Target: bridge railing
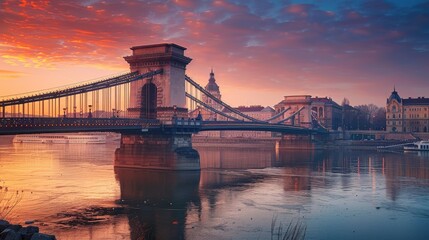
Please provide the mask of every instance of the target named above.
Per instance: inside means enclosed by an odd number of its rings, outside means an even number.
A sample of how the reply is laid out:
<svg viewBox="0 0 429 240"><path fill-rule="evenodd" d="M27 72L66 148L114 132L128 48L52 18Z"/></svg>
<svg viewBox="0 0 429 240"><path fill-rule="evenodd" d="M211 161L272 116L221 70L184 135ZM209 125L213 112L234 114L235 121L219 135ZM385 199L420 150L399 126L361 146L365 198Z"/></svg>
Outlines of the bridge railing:
<svg viewBox="0 0 429 240"><path fill-rule="evenodd" d="M153 126L159 126L160 122L157 120L146 119L118 118L4 118L0 120L0 132L15 129L19 130L34 129L39 129L60 128L77 128L94 127L101 126L105 127L112 126L110 127L131 126L140 126L144 127Z"/></svg>
<svg viewBox="0 0 429 240"><path fill-rule="evenodd" d="M173 119L172 122L173 125L182 126L200 126L202 122L201 120L191 119Z"/></svg>

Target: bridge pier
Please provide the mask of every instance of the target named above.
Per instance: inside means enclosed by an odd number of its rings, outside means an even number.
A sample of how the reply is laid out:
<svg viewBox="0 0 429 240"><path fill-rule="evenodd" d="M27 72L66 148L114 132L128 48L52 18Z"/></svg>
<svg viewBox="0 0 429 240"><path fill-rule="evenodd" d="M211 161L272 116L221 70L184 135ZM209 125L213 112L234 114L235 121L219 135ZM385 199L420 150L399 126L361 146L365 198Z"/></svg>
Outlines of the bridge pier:
<svg viewBox="0 0 429 240"><path fill-rule="evenodd" d="M289 149L311 149L315 148L315 142L313 141L314 137L311 135L282 135L282 139L278 142L276 147L280 148Z"/></svg>
<svg viewBox="0 0 429 240"><path fill-rule="evenodd" d="M155 133L151 134L122 134L120 148L117 149L115 153L115 167L123 167L149 169L174 170L174 171L189 170L200 170L200 161L199 154L196 150L192 148L192 141L190 133L183 134L173 133Z"/></svg>

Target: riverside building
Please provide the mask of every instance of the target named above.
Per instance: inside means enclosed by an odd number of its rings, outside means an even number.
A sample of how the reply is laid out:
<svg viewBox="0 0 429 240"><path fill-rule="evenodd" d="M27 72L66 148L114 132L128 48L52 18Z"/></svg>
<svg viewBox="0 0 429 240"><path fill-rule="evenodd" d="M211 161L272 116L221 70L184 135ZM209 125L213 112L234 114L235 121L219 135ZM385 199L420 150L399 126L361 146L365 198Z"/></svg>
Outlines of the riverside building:
<svg viewBox="0 0 429 240"><path fill-rule="evenodd" d="M401 98L395 88L386 102L386 132L428 132L429 128L429 98L422 97L412 98Z"/></svg>
<svg viewBox="0 0 429 240"><path fill-rule="evenodd" d="M293 96L285 96L283 100L274 106L275 113L279 113L286 109L291 108L282 115L284 116L278 119L290 119L285 122L286 124L308 128L312 128L312 117L314 117L318 120L321 125L330 130L337 130L341 126L342 116L342 107L330 98L326 97L313 97L310 95L297 95Z"/></svg>

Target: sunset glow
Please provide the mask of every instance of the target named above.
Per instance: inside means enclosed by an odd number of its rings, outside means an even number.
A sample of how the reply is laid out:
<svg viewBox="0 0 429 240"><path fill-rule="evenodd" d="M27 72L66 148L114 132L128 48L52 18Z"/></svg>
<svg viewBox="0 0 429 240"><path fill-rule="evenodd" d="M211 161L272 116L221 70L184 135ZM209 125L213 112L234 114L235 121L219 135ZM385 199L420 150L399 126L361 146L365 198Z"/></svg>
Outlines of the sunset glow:
<svg viewBox="0 0 429 240"><path fill-rule="evenodd" d="M428 96L429 58L429 2L420 0L401 1L395 0L344 1L295 0L289 1L256 1L228 0L205 1L189 0L159 1L57 1L5 0L0 2L0 96L22 93L65 85L128 71L129 67L123 57L131 54L131 46L168 42L178 44L187 48L185 54L194 60L187 67L187 74L202 85L207 83L209 72L213 67L224 100L233 106L258 104L274 106L286 95L306 94L331 97L340 104L345 96L352 105L373 103L383 107L394 85L402 97Z"/></svg>

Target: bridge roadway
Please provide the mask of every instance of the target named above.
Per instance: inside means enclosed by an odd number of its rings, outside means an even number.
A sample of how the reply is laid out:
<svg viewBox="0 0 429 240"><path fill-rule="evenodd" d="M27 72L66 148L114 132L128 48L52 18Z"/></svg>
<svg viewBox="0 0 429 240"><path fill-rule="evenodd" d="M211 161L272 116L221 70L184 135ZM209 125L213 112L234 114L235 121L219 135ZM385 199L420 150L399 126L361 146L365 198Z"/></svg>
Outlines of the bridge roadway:
<svg viewBox="0 0 429 240"><path fill-rule="evenodd" d="M300 134L307 135L315 133L322 133L314 129L310 129L299 127L281 124L269 123L258 122L242 121L202 121L199 131L218 131L216 130L233 131L235 130L240 131L264 131L284 133L295 134Z"/></svg>
<svg viewBox="0 0 429 240"><path fill-rule="evenodd" d="M43 133L59 133L82 132L99 132L140 133L196 133L202 131L232 130L247 131L267 131L291 134L299 134L303 135L316 134L320 134L324 132L314 129L309 129L281 124L259 123L244 121L239 122L235 121L202 121L191 119L180 119L164 122L158 120L127 118L0 118L0 135L30 134Z"/></svg>

